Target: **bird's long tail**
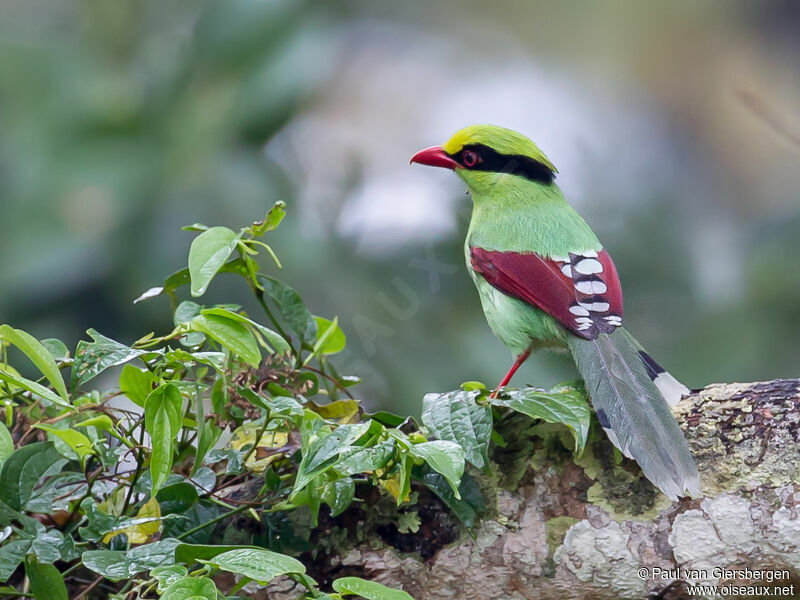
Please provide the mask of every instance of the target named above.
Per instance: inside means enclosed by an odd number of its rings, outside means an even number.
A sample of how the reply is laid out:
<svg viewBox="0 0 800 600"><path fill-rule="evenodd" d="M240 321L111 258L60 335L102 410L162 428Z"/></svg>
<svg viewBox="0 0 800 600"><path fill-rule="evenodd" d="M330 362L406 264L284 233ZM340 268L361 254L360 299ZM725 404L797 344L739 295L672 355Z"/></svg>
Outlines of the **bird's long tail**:
<svg viewBox="0 0 800 600"><path fill-rule="evenodd" d="M636 460L646 477L672 500L685 495L700 496L700 484L697 469L685 439L669 407L689 391L659 366L624 328L620 327L610 334L600 334L594 341L570 335L569 345L580 373L584 380L600 423L613 443L628 457Z"/></svg>

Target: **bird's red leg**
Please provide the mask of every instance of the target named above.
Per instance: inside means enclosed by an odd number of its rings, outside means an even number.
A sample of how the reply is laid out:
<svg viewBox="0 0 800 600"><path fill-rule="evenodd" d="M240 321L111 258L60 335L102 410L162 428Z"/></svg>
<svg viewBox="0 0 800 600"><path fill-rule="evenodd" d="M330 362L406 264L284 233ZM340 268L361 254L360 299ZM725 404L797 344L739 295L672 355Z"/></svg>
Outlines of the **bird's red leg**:
<svg viewBox="0 0 800 600"><path fill-rule="evenodd" d="M515 373L530 355L531 349L529 348L518 356L516 360L500 383L490 396L490 398L495 398L498 392L509 383Z"/></svg>

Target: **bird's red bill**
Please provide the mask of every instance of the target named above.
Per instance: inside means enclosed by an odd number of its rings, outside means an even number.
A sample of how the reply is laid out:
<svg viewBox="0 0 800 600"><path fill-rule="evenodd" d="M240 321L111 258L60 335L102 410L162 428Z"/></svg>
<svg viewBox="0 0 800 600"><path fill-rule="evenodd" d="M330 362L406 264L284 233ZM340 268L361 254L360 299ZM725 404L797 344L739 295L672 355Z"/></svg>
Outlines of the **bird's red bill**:
<svg viewBox="0 0 800 600"><path fill-rule="evenodd" d="M411 158L410 163L417 163L430 166L454 169L461 166L452 158L439 146L427 148L418 152Z"/></svg>

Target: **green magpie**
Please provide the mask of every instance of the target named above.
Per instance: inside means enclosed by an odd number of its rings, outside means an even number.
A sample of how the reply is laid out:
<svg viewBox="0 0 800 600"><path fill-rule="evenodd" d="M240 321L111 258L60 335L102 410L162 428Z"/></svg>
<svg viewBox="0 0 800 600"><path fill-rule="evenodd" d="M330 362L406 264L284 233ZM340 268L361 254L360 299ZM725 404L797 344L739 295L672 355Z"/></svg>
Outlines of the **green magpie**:
<svg viewBox="0 0 800 600"><path fill-rule="evenodd" d="M599 422L613 444L627 457L637 461L646 477L673 501L682 496L701 496L698 472L686 441L670 409L690 390L665 371L622 325L623 307L621 287L614 263L588 225L566 201L555 180L557 170L536 144L518 132L492 125L473 125L456 132L445 144L419 151L410 162L452 169L466 182L474 205L465 244L466 266L477 288L485 316L493 332L517 358L492 395L498 394L535 348L569 349L586 386Z"/></svg>

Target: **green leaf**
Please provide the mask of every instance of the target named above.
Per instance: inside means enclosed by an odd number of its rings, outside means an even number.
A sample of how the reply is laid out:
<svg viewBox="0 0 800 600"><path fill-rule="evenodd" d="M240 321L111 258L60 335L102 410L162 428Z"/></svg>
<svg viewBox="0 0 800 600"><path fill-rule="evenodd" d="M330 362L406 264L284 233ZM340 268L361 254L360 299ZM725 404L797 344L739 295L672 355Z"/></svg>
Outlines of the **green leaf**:
<svg viewBox="0 0 800 600"><path fill-rule="evenodd" d="M14 451L14 444L13 439L8 429L4 423L0 422L0 465L2 465L11 455Z"/></svg>
<svg viewBox="0 0 800 600"><path fill-rule="evenodd" d="M265 405L269 408L271 417L284 416L293 419L302 418L304 414L303 406L293 398L279 395L271 398L262 398Z"/></svg>
<svg viewBox="0 0 800 600"><path fill-rule="evenodd" d="M135 349L115 341L100 334L92 328L86 332L94 341L90 343L82 340L78 343L72 369L71 384L73 389L87 382L106 369L115 366L120 365L152 351Z"/></svg>
<svg viewBox="0 0 800 600"><path fill-rule="evenodd" d="M222 373L226 372L227 366L227 358L225 352L209 351L197 351L191 352L181 349L170 349L164 354L165 360L170 361L179 362L187 366L193 366L196 364L203 364L209 366ZM194 387L194 382L190 382L187 385ZM196 334L201 335L205 338L205 334Z"/></svg>
<svg viewBox="0 0 800 600"><path fill-rule="evenodd" d="M151 372L145 369L141 369L132 365L125 365L122 370L119 380L120 390L126 397L139 406L144 407L145 401L147 397L153 390L154 385L158 380L157 376Z"/></svg>
<svg viewBox="0 0 800 600"><path fill-rule="evenodd" d="M170 474L173 456L173 441L168 413L165 407L160 406L155 412L151 426L148 430L151 436L152 450L150 460L150 472L152 484L151 494L155 495Z"/></svg>
<svg viewBox="0 0 800 600"><path fill-rule="evenodd" d="M190 322L195 316L199 315L203 307L193 301L185 300L179 304L175 310L173 317L173 322L176 327L184 323ZM203 333L197 332L190 332L180 337L180 343L185 346L190 347L198 346L204 342L206 337Z"/></svg>
<svg viewBox="0 0 800 600"><path fill-rule="evenodd" d="M62 404L69 405L69 398L64 381L52 355L45 346L34 337L22 330L12 328L8 324L0 325L0 339L16 346L28 357L51 384L63 401Z"/></svg>
<svg viewBox="0 0 800 600"><path fill-rule="evenodd" d="M286 207L285 201L277 201L269 210L266 215L265 219L259 222L255 222L252 227L253 234L255 237L259 237L270 231L276 229L286 215L285 205Z"/></svg>
<svg viewBox="0 0 800 600"><path fill-rule="evenodd" d="M194 463L191 474L195 474L202 465L206 455L220 437L222 430L214 424L213 420L209 420L205 419L203 407L203 403L199 398L195 398L195 419L197 423L197 443Z"/></svg>
<svg viewBox="0 0 800 600"><path fill-rule="evenodd" d="M241 549L259 549L255 546L235 545L188 544L182 543L175 548L175 561L189 565L199 561L210 561L219 555L232 550Z"/></svg>
<svg viewBox="0 0 800 600"><path fill-rule="evenodd" d="M353 500L355 495L355 484L351 478L346 477L341 479L337 479L333 481L326 482L320 495L321 500L329 506L331 510L331 517L337 516L346 510Z"/></svg>
<svg viewBox="0 0 800 600"><path fill-rule="evenodd" d="M316 343L314 345L314 354L328 355L337 353L343 350L346 344L346 337L344 333L338 325L338 317L331 321L319 316L315 317L318 335Z"/></svg>
<svg viewBox="0 0 800 600"><path fill-rule="evenodd" d="M14 384L54 404L72 408L70 404L66 403L60 396L48 388L38 383L23 377L14 371L0 367L0 380Z"/></svg>
<svg viewBox="0 0 800 600"><path fill-rule="evenodd" d="M350 446L341 450L339 454L339 459L335 466L336 470L343 475L351 475L373 471L384 467L394 455L396 451L396 446L393 439L387 439L371 447Z"/></svg>
<svg viewBox="0 0 800 600"><path fill-rule="evenodd" d="M423 401L422 423L440 440L446 440L458 443L464 451L466 460L478 468L483 469L488 463L488 449L492 428L492 416L490 407L477 404L475 399L480 392L467 392L459 390L443 394L427 394Z"/></svg>
<svg viewBox="0 0 800 600"><path fill-rule="evenodd" d="M411 479L413 462L407 453L400 453L397 457L397 466L391 472L389 477L380 480L380 484L394 497L398 506L405 502L409 501Z"/></svg>
<svg viewBox="0 0 800 600"><path fill-rule="evenodd" d="M550 423L564 424L572 433L575 440L575 451L579 456L583 451L588 435L591 418L591 409L582 390L571 386L557 386L548 392L535 388L509 391L506 398L496 398L491 400L493 404L506 407L529 416L534 419L540 419Z"/></svg>
<svg viewBox="0 0 800 600"><path fill-rule="evenodd" d="M161 600L216 600L218 596L216 587L213 581L206 577L185 576L169 585L164 591L161 596Z"/></svg>
<svg viewBox="0 0 800 600"><path fill-rule="evenodd" d="M209 563L220 569L248 577L264 585L276 577L287 574L305 574L305 566L297 560L288 556L267 550L261 549L242 548L228 551L218 555L209 561L200 561Z"/></svg>
<svg viewBox="0 0 800 600"><path fill-rule="evenodd" d="M160 566L172 564L175 560L175 549L180 543L177 539L168 538L158 542L142 545L127 551L97 550L86 551L82 555L81 559L84 565L94 572L107 578L112 581L118 581L132 577L138 573L156 568Z"/></svg>
<svg viewBox="0 0 800 600"><path fill-rule="evenodd" d="M343 595L351 594L360 596L369 600L414 600L412 596L405 592L400 590L395 590L379 583L370 581L357 577L343 577L334 581L332 585L333 589Z"/></svg>
<svg viewBox="0 0 800 600"><path fill-rule="evenodd" d="M75 423L75 427L94 427L102 431L105 431L115 436L118 436L112 420L108 415L102 414L85 419L79 422Z"/></svg>
<svg viewBox="0 0 800 600"><path fill-rule="evenodd" d="M320 415L325 419L338 420L345 423L358 420L359 402L354 399L346 398L320 405L310 400L307 402L307 408Z"/></svg>
<svg viewBox="0 0 800 600"><path fill-rule="evenodd" d="M75 454L83 467L85 466L87 458L92 455L97 455L92 446L92 443L87 436L73 429L61 429L45 424L34 424L33 427L47 432L57 437L66 443L66 444Z"/></svg>
<svg viewBox="0 0 800 600"><path fill-rule="evenodd" d="M15 540L5 543L0 549L0 581L7 581L12 575L24 558L30 547L30 540Z"/></svg>
<svg viewBox="0 0 800 600"><path fill-rule="evenodd" d="M293 331L297 333L303 340L309 342L316 339L317 325L313 315L308 311L299 295L294 289L275 279L267 276L259 275L259 281L262 285L266 294L275 302L282 317Z"/></svg>
<svg viewBox="0 0 800 600"><path fill-rule="evenodd" d="M45 338L40 341L54 359L58 361L69 359L69 350L62 340L55 338Z"/></svg>
<svg viewBox="0 0 800 600"><path fill-rule="evenodd" d="M173 441L177 438L182 426L182 397L177 387L172 382L160 386L151 392L145 401L145 427L151 437L150 473L152 484L152 495L154 495L170 474L173 457Z"/></svg>
<svg viewBox="0 0 800 600"><path fill-rule="evenodd" d="M13 510L18 510L25 505L32 495L34 487L43 474L56 463L63 460L51 442L39 442L26 445L14 452L3 464L0 474L0 496Z"/></svg>
<svg viewBox="0 0 800 600"><path fill-rule="evenodd" d="M38 600L69 600L67 589L63 577L57 568L50 564L40 564L34 555L28 555L25 560L25 571L30 583L30 589L34 596Z"/></svg>
<svg viewBox="0 0 800 600"><path fill-rule="evenodd" d="M133 304L164 294L172 295L175 290L190 283L190 273L188 268L184 268L172 274L165 279L163 286L153 287L147 290L134 300ZM217 273L234 273L248 276L248 272L246 264L241 258L237 257L222 265Z"/></svg>
<svg viewBox="0 0 800 600"><path fill-rule="evenodd" d="M235 320L243 324L254 328L265 340L268 345L268 350L273 350L279 353L284 353L290 351L290 346L282 336L276 332L238 313L222 308L216 307L202 310L202 315L215 315Z"/></svg>
<svg viewBox="0 0 800 600"><path fill-rule="evenodd" d="M178 564L174 564L172 565L157 567L150 571L150 576L156 578L158 582L157 593L158 591L161 595L167 587L176 581L184 577L188 574L188 570L184 565Z"/></svg>
<svg viewBox="0 0 800 600"><path fill-rule="evenodd" d="M223 346L227 348L240 358L254 367L258 366L261 360L261 354L257 343L251 331L245 326L233 319L216 315L207 315L201 314L191 321L191 328L206 334Z"/></svg>
<svg viewBox="0 0 800 600"><path fill-rule="evenodd" d="M187 510L198 501L198 493L196 488L190 483L185 481L165 486L159 490L156 497L160 505L162 514L181 513Z"/></svg>
<svg viewBox="0 0 800 600"><path fill-rule="evenodd" d="M430 441L411 446L411 451L413 455L423 459L436 471L444 476L450 485L456 498L460 500L460 494L458 490L459 483L464 471L465 466L464 451L457 443L443 440Z"/></svg>
<svg viewBox="0 0 800 600"><path fill-rule="evenodd" d="M176 437L179 433L182 426L182 409L183 399L179 390L175 384L171 383L165 383L149 393L144 402L145 414L145 428L149 433L153 429L155 416L158 408L165 408L170 426L170 432L172 437Z"/></svg>
<svg viewBox="0 0 800 600"><path fill-rule="evenodd" d="M237 246L240 236L226 227L218 226L204 231L193 240L190 249L188 263L191 285L191 295L197 297L204 294L209 284Z"/></svg>
<svg viewBox="0 0 800 600"><path fill-rule="evenodd" d="M307 447L303 449L303 457L299 466L292 494L296 494L301 490L315 477L333 465L340 451L351 444L364 434L370 428L368 423L340 425L332 433L326 434L320 431L317 438Z"/></svg>
<svg viewBox="0 0 800 600"><path fill-rule="evenodd" d="M462 476L459 488L460 499L456 498L451 486L443 476L425 465L421 478L424 484L441 498L466 527L471 528L478 524L478 515L485 510L485 503L480 488L475 480L466 473Z"/></svg>
<svg viewBox="0 0 800 600"><path fill-rule="evenodd" d="M374 413L365 413L363 418L374 420L386 426L395 428L400 426L408 420L408 418L385 411L377 411Z"/></svg>

